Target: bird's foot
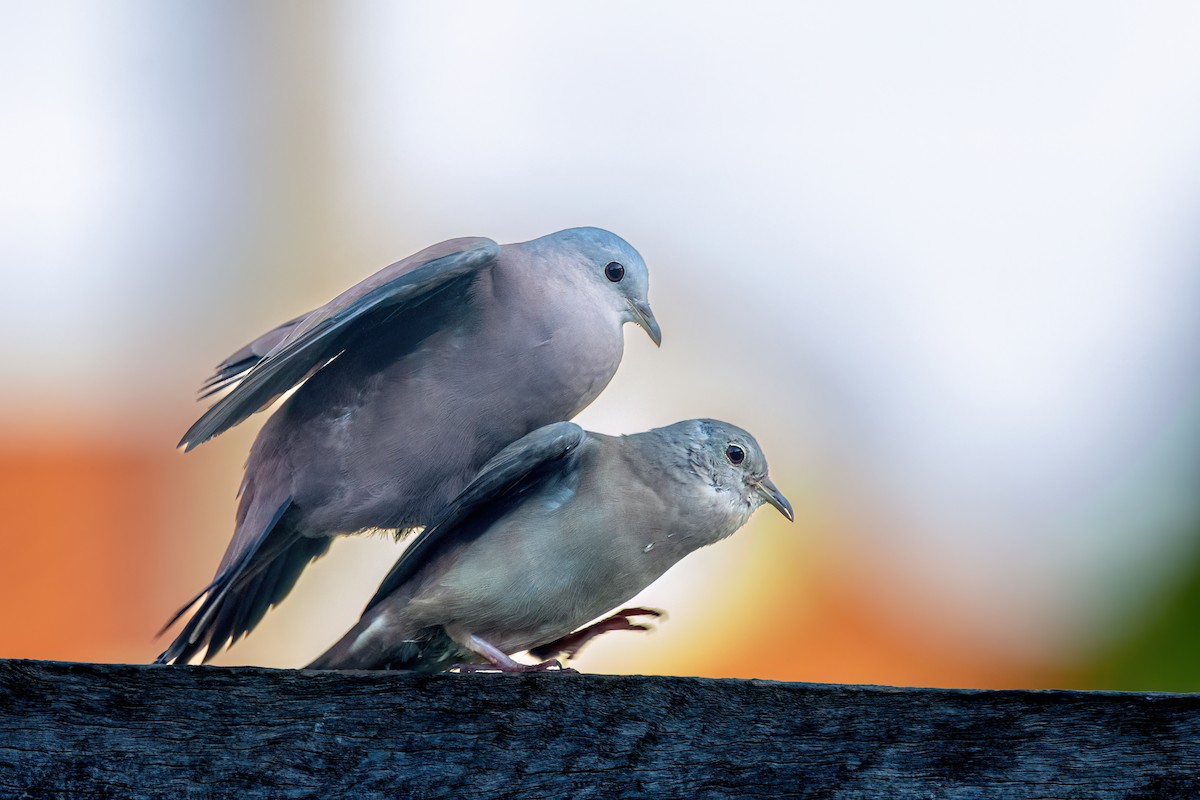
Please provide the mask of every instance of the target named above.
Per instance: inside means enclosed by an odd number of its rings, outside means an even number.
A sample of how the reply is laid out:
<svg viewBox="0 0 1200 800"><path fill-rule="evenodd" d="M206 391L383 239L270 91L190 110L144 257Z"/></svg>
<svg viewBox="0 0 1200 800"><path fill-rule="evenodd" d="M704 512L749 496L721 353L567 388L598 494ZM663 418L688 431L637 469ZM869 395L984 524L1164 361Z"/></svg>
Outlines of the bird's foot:
<svg viewBox="0 0 1200 800"><path fill-rule="evenodd" d="M475 635L470 635L467 646L486 660L483 664L476 663L458 664L451 668L457 669L462 673L470 673L484 671L494 671L514 673L553 671L563 673L577 673L577 670L565 667L556 659L547 659L535 664L526 664L516 661L490 643Z"/></svg>
<svg viewBox="0 0 1200 800"><path fill-rule="evenodd" d="M621 610L606 618L558 639L530 650L530 654L539 659L550 659L556 657L569 660L575 657L585 644L594 638L604 633L614 631L647 631L651 629L648 622L635 622L630 619L636 617L645 617L658 618L664 616L665 612L660 610L640 607L634 607Z"/></svg>
<svg viewBox="0 0 1200 800"><path fill-rule="evenodd" d="M577 670L563 666L558 659L552 659L533 664L529 664L513 661L511 665L507 664L480 663L464 663L456 664L450 668L464 674L482 672L507 672L511 673L524 672L558 672L570 674L578 674Z"/></svg>

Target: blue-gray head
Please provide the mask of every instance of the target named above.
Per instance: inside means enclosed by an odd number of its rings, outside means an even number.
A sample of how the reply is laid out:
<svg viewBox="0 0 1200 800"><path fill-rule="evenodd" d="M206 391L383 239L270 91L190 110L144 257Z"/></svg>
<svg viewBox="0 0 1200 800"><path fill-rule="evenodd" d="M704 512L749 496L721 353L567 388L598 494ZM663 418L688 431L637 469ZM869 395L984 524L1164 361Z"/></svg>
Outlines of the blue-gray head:
<svg viewBox="0 0 1200 800"><path fill-rule="evenodd" d="M644 329L656 345L661 345L661 330L650 308L648 300L648 270L640 254L624 239L606 230L593 227L581 227L563 230L543 237L529 244L539 246L551 246L557 248L570 248L580 257L585 279L597 289L599 294L619 316L622 322L633 322Z"/></svg>
<svg viewBox="0 0 1200 800"><path fill-rule="evenodd" d="M731 493L731 499L738 504L744 504L747 514L766 502L790 520L794 521L794 513L791 505L769 478L766 458L754 437L740 427L715 419L692 419L662 428L659 432L686 448L686 458L691 470L718 491Z"/></svg>

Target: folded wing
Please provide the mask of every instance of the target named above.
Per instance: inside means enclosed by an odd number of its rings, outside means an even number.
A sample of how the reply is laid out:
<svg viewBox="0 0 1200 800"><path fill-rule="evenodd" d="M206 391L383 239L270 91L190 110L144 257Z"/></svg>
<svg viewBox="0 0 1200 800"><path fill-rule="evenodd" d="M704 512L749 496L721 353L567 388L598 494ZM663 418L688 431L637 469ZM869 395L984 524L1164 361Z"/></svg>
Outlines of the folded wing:
<svg viewBox="0 0 1200 800"><path fill-rule="evenodd" d="M535 430L503 449L486 464L468 485L408 547L386 577L366 608L364 614L411 578L436 554L453 541L479 532L487 525L473 524L480 517L491 518L549 481L562 479L565 471L572 468L572 456L588 435L580 426L570 422L557 422Z"/></svg>

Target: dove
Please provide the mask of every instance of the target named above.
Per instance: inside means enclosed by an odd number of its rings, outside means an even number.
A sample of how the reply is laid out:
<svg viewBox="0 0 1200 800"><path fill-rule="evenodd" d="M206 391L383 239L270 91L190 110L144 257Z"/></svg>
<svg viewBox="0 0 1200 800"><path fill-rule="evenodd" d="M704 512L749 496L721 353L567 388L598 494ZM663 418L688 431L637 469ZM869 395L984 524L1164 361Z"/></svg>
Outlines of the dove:
<svg viewBox="0 0 1200 800"><path fill-rule="evenodd" d="M378 529L404 531L426 525L497 451L543 425L572 418L595 399L614 376L624 353L623 325L632 321L661 345L661 331L648 303L648 269L639 253L616 234L597 228L571 228L527 242L499 245L487 238L462 238L440 243L384 268L325 304L268 332L223 361L202 389L208 395L228 389L185 434L180 444L187 451L234 426L296 389L265 422L252 446L241 485L234 534L212 581L168 622L167 627L200 604L158 661L184 663L203 650L205 661L259 623L268 609L286 597L309 562L326 552L334 536Z"/></svg>
<svg viewBox="0 0 1200 800"><path fill-rule="evenodd" d="M546 670L560 665L555 659L527 665L510 657L523 651L572 653L572 631L628 601L692 551L727 538L745 524L757 508L767 503L793 521L793 508L768 477L767 462L755 438L738 426L710 419L694 419L633 435L615 437L585 431L575 423L562 421L537 429L500 451L411 543L387 576L357 623L308 669L398 669L424 671L479 667L508 671ZM584 638L604 630L631 629L627 616L656 611L634 608L580 631Z"/></svg>

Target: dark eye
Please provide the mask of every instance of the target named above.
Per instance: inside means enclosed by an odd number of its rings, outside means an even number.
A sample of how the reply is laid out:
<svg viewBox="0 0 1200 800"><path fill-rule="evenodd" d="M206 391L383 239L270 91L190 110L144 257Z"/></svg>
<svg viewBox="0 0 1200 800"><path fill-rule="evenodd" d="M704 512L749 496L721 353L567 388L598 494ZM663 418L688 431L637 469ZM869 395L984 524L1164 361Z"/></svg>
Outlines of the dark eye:
<svg viewBox="0 0 1200 800"><path fill-rule="evenodd" d="M744 450L739 446L735 444L730 444L726 449L725 453L728 459L732 464L737 465L741 464L744 460L745 456Z"/></svg>
<svg viewBox="0 0 1200 800"><path fill-rule="evenodd" d="M606 277L613 283L621 281L625 273L625 268L619 262L611 262L606 265L604 270Z"/></svg>

